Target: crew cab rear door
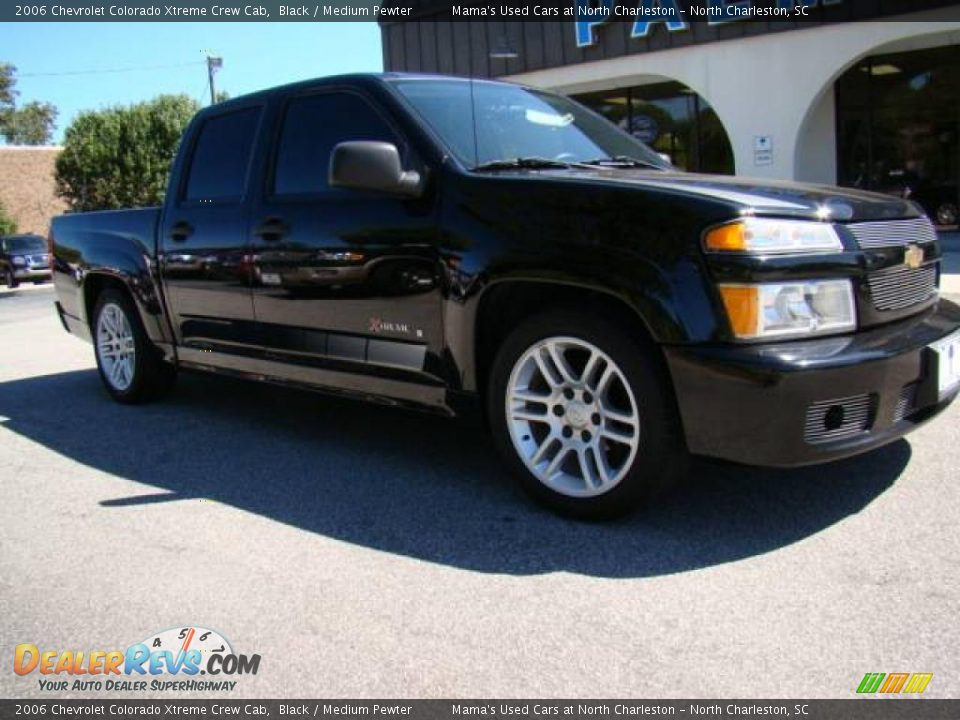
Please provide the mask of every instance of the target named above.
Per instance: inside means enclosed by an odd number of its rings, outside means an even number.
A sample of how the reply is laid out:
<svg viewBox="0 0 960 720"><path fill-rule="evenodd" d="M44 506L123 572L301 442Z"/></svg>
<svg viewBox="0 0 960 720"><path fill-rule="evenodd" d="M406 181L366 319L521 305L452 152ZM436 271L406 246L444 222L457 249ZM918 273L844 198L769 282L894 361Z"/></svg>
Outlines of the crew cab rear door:
<svg viewBox="0 0 960 720"><path fill-rule="evenodd" d="M387 113L373 99L352 88L317 88L284 98L277 109L272 150L266 164L263 189L253 201L249 231L253 264L253 303L266 352L288 363L310 364L370 376L386 374L413 382L429 381L430 358L438 356L442 348L441 297L436 230L436 198L405 198L381 193L331 187L327 181L331 151L340 142L359 140L387 141L397 145L406 168L418 163L415 153Z"/></svg>
<svg viewBox="0 0 960 720"><path fill-rule="evenodd" d="M247 238L248 206L245 201L263 108L259 105L239 106L227 105L223 111L206 115L185 142L186 161L181 165L179 187L170 189L177 194L168 201L161 225L158 252L168 305L178 344L189 353L191 349L229 353L257 345L251 291L251 271Z"/></svg>

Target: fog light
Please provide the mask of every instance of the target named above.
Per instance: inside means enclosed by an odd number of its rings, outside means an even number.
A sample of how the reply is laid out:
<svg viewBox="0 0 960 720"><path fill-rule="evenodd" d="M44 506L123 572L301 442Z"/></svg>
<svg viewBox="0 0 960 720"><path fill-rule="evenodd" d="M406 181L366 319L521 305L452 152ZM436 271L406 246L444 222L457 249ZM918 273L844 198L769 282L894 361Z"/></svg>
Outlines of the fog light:
<svg viewBox="0 0 960 720"><path fill-rule="evenodd" d="M826 411L824 418L824 428L829 431L839 429L843 425L845 418L845 411L843 407L839 405L833 405Z"/></svg>

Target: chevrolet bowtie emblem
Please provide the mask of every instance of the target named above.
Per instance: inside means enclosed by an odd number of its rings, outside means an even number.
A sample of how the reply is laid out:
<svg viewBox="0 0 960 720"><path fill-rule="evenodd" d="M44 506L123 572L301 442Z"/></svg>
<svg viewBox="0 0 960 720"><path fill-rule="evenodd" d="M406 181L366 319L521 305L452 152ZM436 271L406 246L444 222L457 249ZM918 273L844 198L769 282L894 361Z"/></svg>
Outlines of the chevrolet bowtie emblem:
<svg viewBox="0 0 960 720"><path fill-rule="evenodd" d="M915 244L911 244L907 246L904 255L904 262L907 267L911 269L917 269L921 267L924 259L924 250Z"/></svg>

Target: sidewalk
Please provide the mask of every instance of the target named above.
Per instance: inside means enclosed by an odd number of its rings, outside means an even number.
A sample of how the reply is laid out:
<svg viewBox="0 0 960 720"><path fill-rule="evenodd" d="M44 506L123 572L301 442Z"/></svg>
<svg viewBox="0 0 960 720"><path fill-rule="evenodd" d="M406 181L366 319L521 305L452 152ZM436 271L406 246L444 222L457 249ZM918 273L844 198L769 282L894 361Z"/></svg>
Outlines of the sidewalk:
<svg viewBox="0 0 960 720"><path fill-rule="evenodd" d="M23 291L36 290L40 290L44 288L52 288L53 286L51 282L46 282L36 286L33 282L21 282L16 289L12 290L8 288L5 284L0 284L0 294L14 294Z"/></svg>

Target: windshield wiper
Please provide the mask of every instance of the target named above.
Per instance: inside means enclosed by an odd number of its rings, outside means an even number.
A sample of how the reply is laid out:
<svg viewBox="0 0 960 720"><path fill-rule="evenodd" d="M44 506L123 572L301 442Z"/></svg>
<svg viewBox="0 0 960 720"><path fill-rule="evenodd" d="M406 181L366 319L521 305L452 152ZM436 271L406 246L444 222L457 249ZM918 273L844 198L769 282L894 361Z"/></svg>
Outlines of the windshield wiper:
<svg viewBox="0 0 960 720"><path fill-rule="evenodd" d="M480 164L472 168L473 171L478 172L515 169L541 169L568 168L573 165L568 162L539 157L516 157L518 158L496 160Z"/></svg>
<svg viewBox="0 0 960 720"><path fill-rule="evenodd" d="M622 155L616 155L614 156L597 158L590 160L584 161L580 164L595 166L630 167L646 167L661 170L666 168L653 162L642 160L628 156Z"/></svg>

